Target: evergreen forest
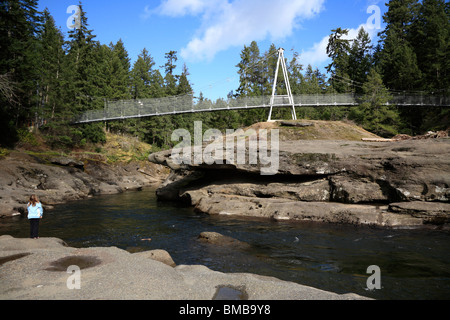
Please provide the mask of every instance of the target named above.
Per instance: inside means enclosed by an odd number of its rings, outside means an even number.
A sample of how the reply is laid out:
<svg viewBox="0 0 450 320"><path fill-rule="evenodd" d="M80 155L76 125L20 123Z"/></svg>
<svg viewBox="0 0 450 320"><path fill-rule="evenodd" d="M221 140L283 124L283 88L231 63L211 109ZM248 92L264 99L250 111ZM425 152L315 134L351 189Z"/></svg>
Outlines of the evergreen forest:
<svg viewBox="0 0 450 320"><path fill-rule="evenodd" d="M72 119L84 111L103 108L107 101L153 98L193 94L188 66L177 67L178 58L176 50L165 53L165 65L157 67L150 51L144 48L133 63L122 40L104 45L96 39L95 31L89 28L88 14L80 2L80 26L63 35L48 10L38 12L38 0L1 0L0 5L0 147L11 148L31 131L38 132L52 149L88 148L105 142L105 131L131 135L160 149L174 146L170 139L172 131L179 128L193 129L194 121L203 121L204 130L215 127L220 130L241 128L267 119L269 110L226 111L145 118L80 125L71 124ZM362 27L355 39L348 40L348 30L338 26L330 32L327 53L331 62L323 73L311 65L302 65L302 57L293 48L287 66L293 95L347 93L358 95L362 101L358 107L309 107L297 108L297 118L302 119L333 120L349 120L380 136L390 137L400 133L416 135L432 130L444 130L450 127L449 107L403 107L385 104L393 95L450 95L450 2L443 0L392 0L387 3L388 10L383 17L386 28L380 32L378 44L373 45L368 33ZM236 69L240 79L239 87L218 101L208 101L201 92L193 96L193 103L217 104L237 97L271 95L277 60L277 47L274 43L268 48L259 48L258 43L254 41L243 47ZM290 118L289 110L278 109L276 117Z"/></svg>

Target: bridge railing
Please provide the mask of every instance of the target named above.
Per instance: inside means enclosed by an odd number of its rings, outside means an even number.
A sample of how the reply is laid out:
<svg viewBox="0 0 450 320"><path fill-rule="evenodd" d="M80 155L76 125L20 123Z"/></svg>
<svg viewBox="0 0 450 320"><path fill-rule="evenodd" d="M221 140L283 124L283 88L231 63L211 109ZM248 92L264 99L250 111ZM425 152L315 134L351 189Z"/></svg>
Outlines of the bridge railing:
<svg viewBox="0 0 450 320"><path fill-rule="evenodd" d="M234 110L250 108L268 108L271 104L271 96L247 97L242 97L225 100L220 99L215 102L208 100L198 101L191 95L184 95L181 96L132 100L111 101L106 103L104 109L87 111L76 119L74 123L82 123L154 116L162 115L221 110ZM361 101L361 97L350 94L305 94L293 96L295 106L351 106L358 105ZM389 104L401 106L450 106L450 97L446 96L427 96L415 95L417 96L397 94L393 96ZM288 96L276 96L274 100L274 106L291 106Z"/></svg>
<svg viewBox="0 0 450 320"><path fill-rule="evenodd" d="M304 94L302 95L295 95L294 98L295 105L298 106L304 105L305 106L322 106L345 105L354 105L358 103L356 95L350 94Z"/></svg>
<svg viewBox="0 0 450 320"><path fill-rule="evenodd" d="M450 106L450 96L430 95L412 95L396 94L392 96L392 98L389 104L393 104L403 106Z"/></svg>

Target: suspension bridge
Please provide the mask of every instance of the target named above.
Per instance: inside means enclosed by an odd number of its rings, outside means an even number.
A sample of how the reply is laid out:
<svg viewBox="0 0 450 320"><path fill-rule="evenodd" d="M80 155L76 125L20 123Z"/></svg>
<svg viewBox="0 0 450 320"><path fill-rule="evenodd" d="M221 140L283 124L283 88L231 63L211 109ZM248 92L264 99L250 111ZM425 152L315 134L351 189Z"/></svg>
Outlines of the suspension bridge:
<svg viewBox="0 0 450 320"><path fill-rule="evenodd" d="M291 89L284 55L284 51L281 47L278 51L278 59L273 88L271 96L249 97L242 97L225 100L218 100L214 103L210 101L201 101L195 102L193 95L187 95L159 98L115 101L106 101L103 109L86 111L73 121L78 124L160 116L204 112L212 112L228 110L238 110L266 108L270 108L268 121L272 121L273 108L290 108L293 121L297 119L296 112L296 107L349 107L359 105L362 97L354 94L319 94L293 95ZM430 96L397 94L385 105L393 105L407 107L414 107L418 106L427 107L450 107L450 96ZM280 67L283 72L286 94L277 96L277 82Z"/></svg>

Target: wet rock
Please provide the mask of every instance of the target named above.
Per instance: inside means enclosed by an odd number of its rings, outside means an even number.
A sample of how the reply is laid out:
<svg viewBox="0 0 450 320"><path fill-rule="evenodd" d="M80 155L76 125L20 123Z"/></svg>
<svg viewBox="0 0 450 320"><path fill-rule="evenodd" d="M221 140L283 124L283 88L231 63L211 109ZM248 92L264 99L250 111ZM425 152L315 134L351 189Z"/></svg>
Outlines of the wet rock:
<svg viewBox="0 0 450 320"><path fill-rule="evenodd" d="M219 286L213 298L213 300L225 301L226 300L248 300L248 295L245 291L245 288L236 288L232 286Z"/></svg>
<svg viewBox="0 0 450 320"><path fill-rule="evenodd" d="M387 212L388 206L379 206L335 203L329 202L305 202L280 199L267 199L247 197L223 195L218 194L202 197L195 208L197 211L214 215L258 217L272 219L279 221L309 221L327 223L380 226L389 227L419 227L423 226L423 220L419 218L391 213Z"/></svg>
<svg viewBox="0 0 450 320"><path fill-rule="evenodd" d="M203 242L219 246L225 246L230 248L245 249L250 247L250 245L246 243L233 238L228 236L225 236L219 233L215 232L203 232L199 235L198 239Z"/></svg>
<svg viewBox="0 0 450 320"><path fill-rule="evenodd" d="M90 256L68 256L51 262L49 267L45 268L46 271L61 272L66 272L70 266L77 266L81 270L91 268L101 264L101 260L96 257Z"/></svg>
<svg viewBox="0 0 450 320"><path fill-rule="evenodd" d="M437 224L450 223L450 203L430 202L426 202L414 201L416 202L411 202L393 203L389 204L389 211L392 212L403 215L410 215L410 216L422 219L427 223Z"/></svg>

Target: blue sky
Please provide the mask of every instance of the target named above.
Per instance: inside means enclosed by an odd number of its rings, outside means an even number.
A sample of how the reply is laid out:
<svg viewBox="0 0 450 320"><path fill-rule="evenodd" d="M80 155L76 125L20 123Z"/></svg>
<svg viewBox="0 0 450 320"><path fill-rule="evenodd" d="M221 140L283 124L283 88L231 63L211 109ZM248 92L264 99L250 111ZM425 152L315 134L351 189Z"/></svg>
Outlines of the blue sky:
<svg viewBox="0 0 450 320"><path fill-rule="evenodd" d="M156 68L165 64L165 52L177 51L178 75L184 62L190 71L189 79L197 96L200 91L209 99L225 98L230 91L238 89L239 81L236 65L240 62L240 51L253 40L257 41L261 52L267 51L271 43L286 50L285 55L289 61L292 56L292 49L300 54L301 62L305 68L309 64L322 70L329 62L326 56L327 39L332 29L339 27L350 29L350 38L354 38L359 28L363 25L374 41L378 32L385 28L381 17L387 10L384 0L213 0L83 0L82 4L88 18L89 27L102 44L116 43L120 38L125 43L132 65L144 47L148 50L156 62ZM68 31L67 22L72 13L67 13L67 8L72 5L78 5L78 0L39 0L39 9L48 8L62 32L66 35Z"/></svg>

